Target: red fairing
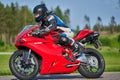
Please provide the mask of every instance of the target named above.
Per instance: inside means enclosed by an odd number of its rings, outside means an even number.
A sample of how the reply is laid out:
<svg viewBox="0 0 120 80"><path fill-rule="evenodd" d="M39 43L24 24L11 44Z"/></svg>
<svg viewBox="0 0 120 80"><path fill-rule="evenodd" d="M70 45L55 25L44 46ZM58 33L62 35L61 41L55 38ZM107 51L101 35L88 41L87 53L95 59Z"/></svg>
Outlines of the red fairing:
<svg viewBox="0 0 120 80"><path fill-rule="evenodd" d="M76 40L80 40L90 34L94 33L94 31L93 30L89 30L85 29L87 30L81 30L78 34L78 35L73 38Z"/></svg>
<svg viewBox="0 0 120 80"><path fill-rule="evenodd" d="M27 30L21 34L19 34L17 38L16 37L15 46L18 48L24 46L22 47L26 47L30 49L34 52L41 57L42 57L42 65L39 67L41 68L39 72L41 73L39 74L46 74L61 73L70 73L75 71L78 67L78 65L67 68L69 67L65 67L70 64L70 65L74 64L78 64L81 62L77 60L73 62L70 61L63 56L63 52L67 53L72 60L73 55L72 57L72 52L71 48L69 51L68 49L68 47L66 51L66 47L63 47L55 43L54 40L55 38L52 37L55 36L55 33L58 34L60 33L54 32L50 32L49 34L45 34L44 37L45 38L36 37L32 37L34 36L28 35L28 34L35 29L39 28L38 26L34 26L34 27Z"/></svg>

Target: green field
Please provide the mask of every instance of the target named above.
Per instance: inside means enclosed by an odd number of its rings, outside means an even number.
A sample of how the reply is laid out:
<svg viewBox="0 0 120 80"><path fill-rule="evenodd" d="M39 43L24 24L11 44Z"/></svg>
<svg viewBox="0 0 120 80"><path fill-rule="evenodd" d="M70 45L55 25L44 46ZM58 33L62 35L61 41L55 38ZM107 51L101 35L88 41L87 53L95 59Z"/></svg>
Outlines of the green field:
<svg viewBox="0 0 120 80"><path fill-rule="evenodd" d="M9 59L11 55L9 54L7 54L3 55L5 54L0 54L0 75L11 75L11 73L9 69Z"/></svg>
<svg viewBox="0 0 120 80"><path fill-rule="evenodd" d="M105 60L106 66L105 72L106 71L120 71L120 54L119 49L113 48L105 47L101 50L100 51L102 54Z"/></svg>
<svg viewBox="0 0 120 80"><path fill-rule="evenodd" d="M115 72L119 72L120 70L120 52L117 50L119 49L107 47L103 47L102 50L99 50L103 56L105 60L106 66L105 71L108 72L108 71ZM9 59L11 55L9 54L0 54L0 75L11 75L11 73L9 69Z"/></svg>

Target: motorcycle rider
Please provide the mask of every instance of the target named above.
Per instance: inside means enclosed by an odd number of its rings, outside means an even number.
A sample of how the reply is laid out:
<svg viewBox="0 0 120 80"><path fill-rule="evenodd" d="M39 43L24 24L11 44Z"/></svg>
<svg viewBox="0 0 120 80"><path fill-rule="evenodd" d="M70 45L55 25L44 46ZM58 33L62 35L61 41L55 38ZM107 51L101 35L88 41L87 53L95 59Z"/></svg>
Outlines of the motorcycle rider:
<svg viewBox="0 0 120 80"><path fill-rule="evenodd" d="M73 52L79 50L79 46L80 44L73 39L74 34L73 31L60 19L57 15L56 16L54 12L49 12L46 6L44 5L46 4L42 4L35 6L33 10L34 18L35 16L35 21L39 23L40 25L41 26L39 31L36 35L48 33L48 32L53 30L60 29L61 31L60 37L59 38L59 42L65 44L70 45L68 46L72 46L71 47L73 51Z"/></svg>

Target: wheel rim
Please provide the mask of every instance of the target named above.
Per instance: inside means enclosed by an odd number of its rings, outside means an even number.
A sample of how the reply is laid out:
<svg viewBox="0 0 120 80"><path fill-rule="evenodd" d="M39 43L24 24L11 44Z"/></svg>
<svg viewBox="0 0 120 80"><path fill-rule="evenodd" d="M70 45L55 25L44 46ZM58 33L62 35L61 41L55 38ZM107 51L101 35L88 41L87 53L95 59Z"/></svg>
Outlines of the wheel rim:
<svg viewBox="0 0 120 80"><path fill-rule="evenodd" d="M34 71L36 67L34 58L32 57L34 56L30 56L30 58L29 62L30 60L29 64L26 64L23 59L22 56L22 54L21 54L17 56L16 57L14 60L14 66L17 72L21 74L22 75L28 75L28 76L32 74Z"/></svg>
<svg viewBox="0 0 120 80"><path fill-rule="evenodd" d="M96 57L94 56L88 56L88 65L86 67L88 68L86 69L90 71L88 72L97 72L97 71L99 68L98 61Z"/></svg>
<svg viewBox="0 0 120 80"><path fill-rule="evenodd" d="M88 72L93 72L91 73L96 72L99 70L99 63L98 59L94 56L88 54L86 55L87 59L87 63L84 65L83 66L84 69Z"/></svg>

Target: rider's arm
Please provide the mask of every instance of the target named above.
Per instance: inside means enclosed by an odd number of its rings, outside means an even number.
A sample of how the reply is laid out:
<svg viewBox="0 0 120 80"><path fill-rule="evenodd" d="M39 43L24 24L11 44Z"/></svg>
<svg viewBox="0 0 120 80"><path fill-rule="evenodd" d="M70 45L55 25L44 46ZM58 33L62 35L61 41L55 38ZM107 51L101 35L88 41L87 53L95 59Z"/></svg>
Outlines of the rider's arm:
<svg viewBox="0 0 120 80"><path fill-rule="evenodd" d="M52 15L51 15L47 17L47 23L45 24L46 28L45 27L46 32L48 32L56 28L57 26L56 20L54 16Z"/></svg>
<svg viewBox="0 0 120 80"><path fill-rule="evenodd" d="M51 15L47 17L44 22L43 21L41 26L44 26L44 28L39 30L39 32L35 33L35 36L38 35L47 33L51 31L52 30L56 29L57 27L57 23L55 17L52 15Z"/></svg>

